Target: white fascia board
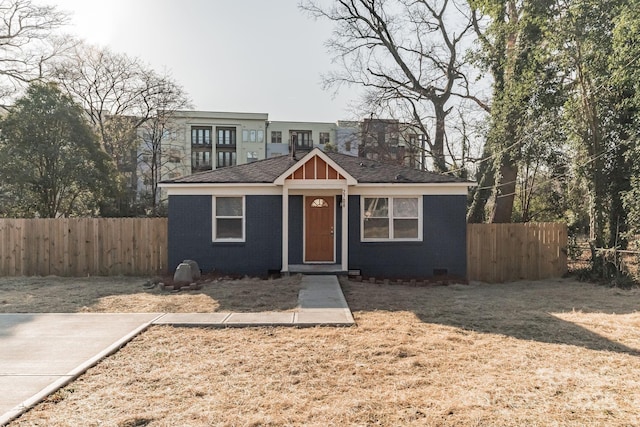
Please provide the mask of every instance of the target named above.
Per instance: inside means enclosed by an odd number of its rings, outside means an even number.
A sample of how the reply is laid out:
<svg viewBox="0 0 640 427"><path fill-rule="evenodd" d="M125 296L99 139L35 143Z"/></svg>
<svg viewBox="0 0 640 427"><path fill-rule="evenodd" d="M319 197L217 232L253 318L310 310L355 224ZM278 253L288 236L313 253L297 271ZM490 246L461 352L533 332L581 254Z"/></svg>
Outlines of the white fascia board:
<svg viewBox="0 0 640 427"><path fill-rule="evenodd" d="M379 184L362 184L355 186L349 188L349 195L387 195L391 196L396 195L468 195L469 183L432 183L428 184L424 183L420 184L390 184L381 183Z"/></svg>
<svg viewBox="0 0 640 427"><path fill-rule="evenodd" d="M335 189L340 190L347 187L347 185L344 180L286 180L284 185L291 190L296 189L307 189L311 190L316 189Z"/></svg>
<svg viewBox="0 0 640 427"><path fill-rule="evenodd" d="M289 195L303 195L326 196L333 196L342 194L342 190L347 188L346 187L338 188L311 188L307 187L303 188L296 188L292 189L287 187L283 187L287 189Z"/></svg>
<svg viewBox="0 0 640 427"><path fill-rule="evenodd" d="M282 187L271 184L217 184L204 183L196 184L182 184L165 183L160 186L166 190L168 196L177 195L282 195Z"/></svg>

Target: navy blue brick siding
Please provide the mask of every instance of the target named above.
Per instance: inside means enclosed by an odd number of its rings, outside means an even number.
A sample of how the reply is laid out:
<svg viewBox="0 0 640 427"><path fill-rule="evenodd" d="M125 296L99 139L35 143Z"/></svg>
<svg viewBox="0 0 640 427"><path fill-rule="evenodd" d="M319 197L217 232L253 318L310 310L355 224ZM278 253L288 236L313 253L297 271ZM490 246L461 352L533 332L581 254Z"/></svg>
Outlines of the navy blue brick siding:
<svg viewBox="0 0 640 427"><path fill-rule="evenodd" d="M360 242L360 196L349 196L349 269L360 269L364 276L396 278L433 278L435 270L446 271L449 276L466 277L466 196L423 196L423 242Z"/></svg>
<svg viewBox="0 0 640 427"><path fill-rule="evenodd" d="M198 261L202 271L212 270L211 262L207 263L205 257L195 258L200 255L207 254L211 249L212 221L212 200L210 196L170 196L168 211L168 259L170 271L174 271L178 264L185 259L193 259Z"/></svg>
<svg viewBox="0 0 640 427"><path fill-rule="evenodd" d="M303 214L304 210L303 203L303 196L289 196L289 264L303 264Z"/></svg>
<svg viewBox="0 0 640 427"><path fill-rule="evenodd" d="M177 265L185 259L192 259L198 262L203 272L217 271L223 273L262 276L273 270L280 271L282 264L282 202L280 196L246 196L245 201L246 213L246 241L239 243L212 243L212 196L169 196L169 232L168 236L169 250L169 267L173 272Z"/></svg>

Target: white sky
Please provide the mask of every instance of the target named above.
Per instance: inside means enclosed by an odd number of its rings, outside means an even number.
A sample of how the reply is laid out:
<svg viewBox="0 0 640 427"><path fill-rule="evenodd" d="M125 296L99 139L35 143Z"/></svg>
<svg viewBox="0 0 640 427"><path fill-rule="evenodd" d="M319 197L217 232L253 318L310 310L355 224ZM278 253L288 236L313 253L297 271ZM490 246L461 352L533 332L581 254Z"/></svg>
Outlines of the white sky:
<svg viewBox="0 0 640 427"><path fill-rule="evenodd" d="M357 93L355 89L343 89L336 95L321 88L321 75L332 69L331 57L324 45L331 33L331 23L314 20L299 10L297 0L39 0L39 3L53 5L72 14L73 25L67 30L89 42L102 45L140 58L159 71L168 70L190 95L195 108L200 110L268 113L271 120L335 122L340 119L354 119L348 107L356 101Z"/></svg>

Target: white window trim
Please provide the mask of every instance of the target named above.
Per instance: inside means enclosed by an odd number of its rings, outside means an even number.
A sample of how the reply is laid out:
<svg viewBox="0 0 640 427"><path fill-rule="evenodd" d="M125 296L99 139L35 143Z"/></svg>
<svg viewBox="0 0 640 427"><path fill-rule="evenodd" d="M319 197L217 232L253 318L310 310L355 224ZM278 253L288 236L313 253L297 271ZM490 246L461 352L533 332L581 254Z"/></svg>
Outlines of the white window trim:
<svg viewBox="0 0 640 427"><path fill-rule="evenodd" d="M244 195L224 195L222 196L212 196L212 241L220 243L233 242L246 242L246 200ZM242 238L216 238L217 224L217 218L225 219L226 218L231 219L235 219L239 217L222 216L218 217L216 214L216 203L217 197L230 198L242 198Z"/></svg>
<svg viewBox="0 0 640 427"><path fill-rule="evenodd" d="M423 241L423 222L424 218L423 213L423 199L421 195L396 195L392 196L386 195L362 195L360 198L360 230L361 242L414 242ZM393 238L393 198L418 198L418 238ZM377 198L375 197L388 199L389 209L389 215L388 219L389 223L389 233L390 237L386 238L364 238L365 198Z"/></svg>

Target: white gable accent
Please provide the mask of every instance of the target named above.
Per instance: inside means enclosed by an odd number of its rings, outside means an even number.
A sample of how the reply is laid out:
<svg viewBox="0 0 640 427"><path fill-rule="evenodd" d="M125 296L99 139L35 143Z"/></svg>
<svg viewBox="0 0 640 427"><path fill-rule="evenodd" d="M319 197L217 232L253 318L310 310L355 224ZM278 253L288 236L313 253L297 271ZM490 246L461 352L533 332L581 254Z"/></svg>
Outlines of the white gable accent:
<svg viewBox="0 0 640 427"><path fill-rule="evenodd" d="M318 148L314 148L281 175L274 180L274 184L284 186L286 180L302 167L310 160L317 156L320 159L333 169L346 180L346 185L355 185L359 182ZM303 181L313 187L313 181L323 181L326 185L326 179L317 180L314 173L314 179L300 179L300 180L293 178L297 181Z"/></svg>

